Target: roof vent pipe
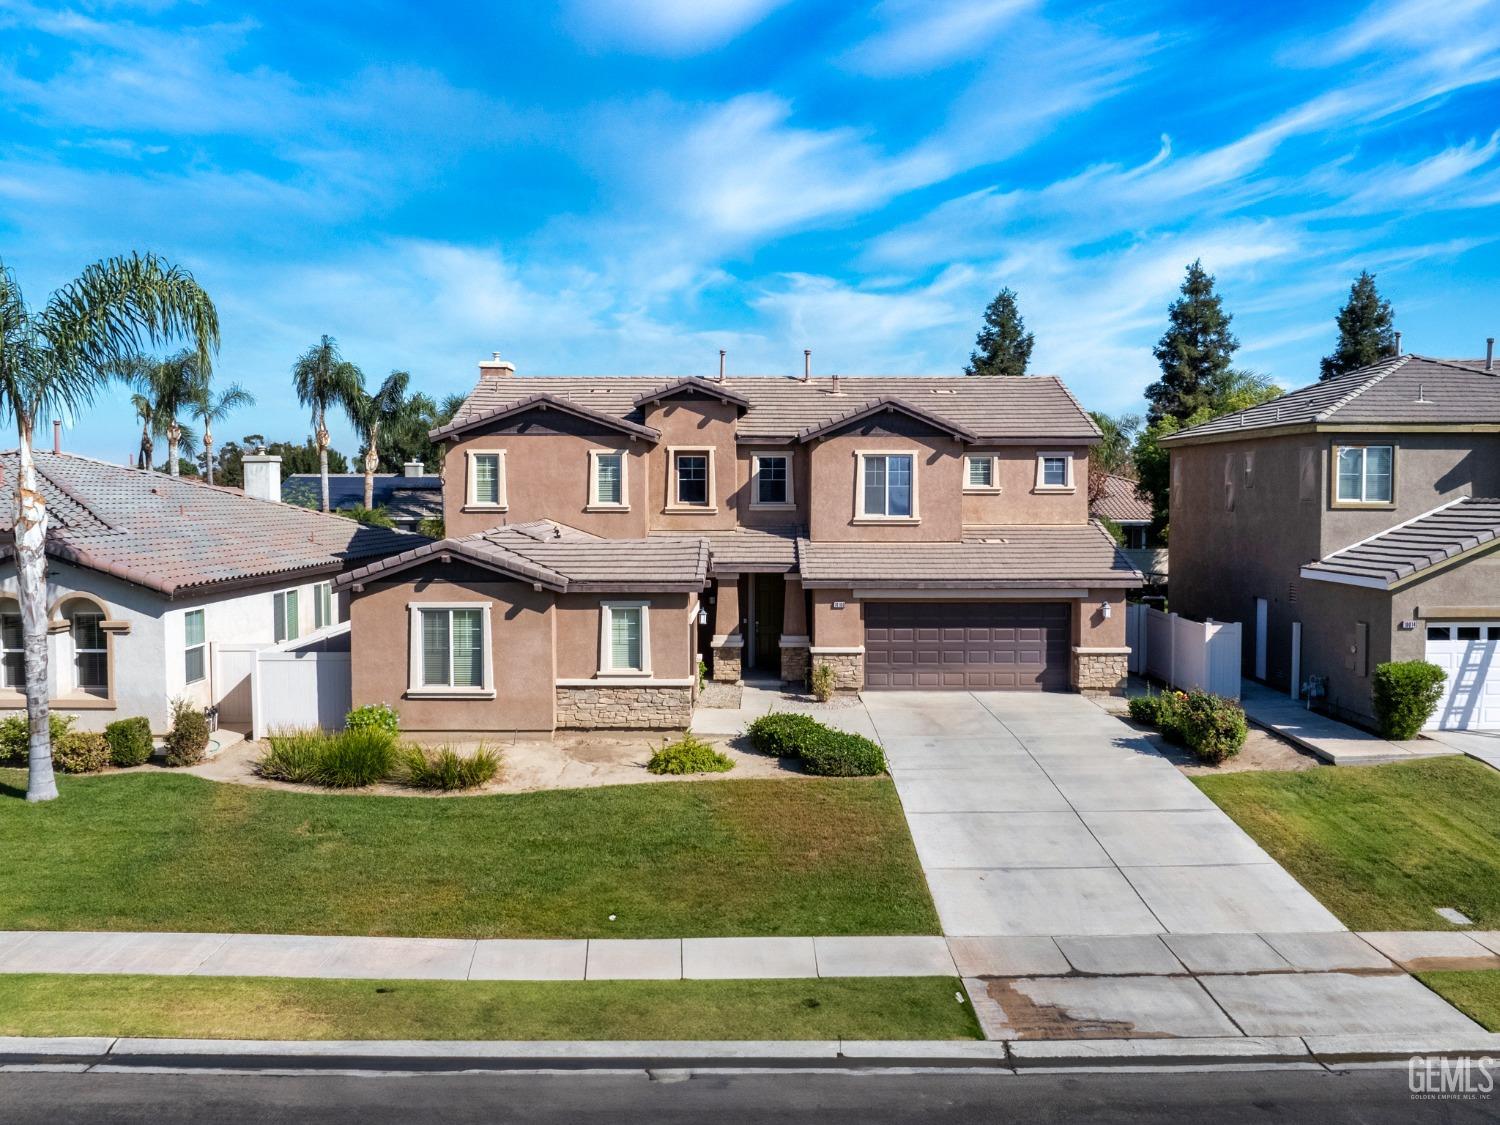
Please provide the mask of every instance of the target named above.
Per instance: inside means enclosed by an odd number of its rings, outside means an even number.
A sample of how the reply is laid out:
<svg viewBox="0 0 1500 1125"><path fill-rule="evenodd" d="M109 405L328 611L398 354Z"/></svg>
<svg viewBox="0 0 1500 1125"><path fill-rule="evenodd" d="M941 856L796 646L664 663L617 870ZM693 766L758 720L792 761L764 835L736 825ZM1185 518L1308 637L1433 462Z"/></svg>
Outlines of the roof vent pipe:
<svg viewBox="0 0 1500 1125"><path fill-rule="evenodd" d="M52 424L53 428L53 454L59 454L62 452L61 439L61 434L62 424L60 420L53 420Z"/></svg>
<svg viewBox="0 0 1500 1125"><path fill-rule="evenodd" d="M1488 372L1493 371L1494 361L1494 351L1495 337L1489 337L1486 341L1486 351L1485 370Z"/></svg>
<svg viewBox="0 0 1500 1125"><path fill-rule="evenodd" d="M804 349L804 371L802 381L806 382L810 381L810 349Z"/></svg>
<svg viewBox="0 0 1500 1125"><path fill-rule="evenodd" d="M838 373L836 372L832 374L831 383L831 393L836 395L841 393L840 388L840 381Z"/></svg>
<svg viewBox="0 0 1500 1125"><path fill-rule="evenodd" d="M1399 330L1394 333L1395 350L1394 353L1398 356L1402 354L1402 334Z"/></svg>
<svg viewBox="0 0 1500 1125"><path fill-rule="evenodd" d="M726 351L723 349L719 349L719 360L718 383L724 383L726 375Z"/></svg>

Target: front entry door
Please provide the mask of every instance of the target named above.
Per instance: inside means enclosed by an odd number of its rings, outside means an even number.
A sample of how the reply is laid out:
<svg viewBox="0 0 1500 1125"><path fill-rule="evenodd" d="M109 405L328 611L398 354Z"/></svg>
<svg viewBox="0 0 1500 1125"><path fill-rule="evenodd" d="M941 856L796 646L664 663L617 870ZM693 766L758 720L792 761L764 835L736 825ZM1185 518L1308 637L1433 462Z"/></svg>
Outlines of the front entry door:
<svg viewBox="0 0 1500 1125"><path fill-rule="evenodd" d="M785 578L780 574L758 574L749 576L754 588L753 600L753 632L752 667L760 670L780 674L780 641L784 610Z"/></svg>

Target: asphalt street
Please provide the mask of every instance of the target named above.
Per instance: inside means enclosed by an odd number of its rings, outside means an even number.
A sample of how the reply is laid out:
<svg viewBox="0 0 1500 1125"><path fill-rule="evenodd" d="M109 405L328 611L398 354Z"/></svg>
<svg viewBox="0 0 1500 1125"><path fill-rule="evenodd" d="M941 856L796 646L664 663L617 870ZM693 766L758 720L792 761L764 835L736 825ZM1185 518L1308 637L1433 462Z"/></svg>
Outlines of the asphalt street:
<svg viewBox="0 0 1500 1125"><path fill-rule="evenodd" d="M1236 1125L1241 1122L1316 1122L1320 1125L1500 1121L1500 1091L1473 1099L1414 1100L1403 1068L1339 1072L1278 1070L1251 1072L1029 1075L932 1073L906 1074L700 1074L631 1072L611 1074L438 1073L414 1075L294 1075L174 1073L0 1073L0 1120L7 1125L68 1125L73 1122L167 1125L316 1122L320 1125L408 1125L413 1122L484 1123L663 1125L680 1122L817 1122L823 1125L877 1125L888 1122L1102 1122Z"/></svg>

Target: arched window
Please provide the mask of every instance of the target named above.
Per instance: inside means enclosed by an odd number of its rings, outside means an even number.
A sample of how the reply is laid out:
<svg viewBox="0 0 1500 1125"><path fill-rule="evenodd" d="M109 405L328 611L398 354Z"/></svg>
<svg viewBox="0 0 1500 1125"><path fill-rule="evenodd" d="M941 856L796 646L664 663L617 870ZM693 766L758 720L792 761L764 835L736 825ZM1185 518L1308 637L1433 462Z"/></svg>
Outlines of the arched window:
<svg viewBox="0 0 1500 1125"><path fill-rule="evenodd" d="M102 627L106 617L104 610L95 602L83 599L74 599L63 605L63 617L68 623L72 650L73 690L106 698L109 693L108 637Z"/></svg>
<svg viewBox="0 0 1500 1125"><path fill-rule="evenodd" d="M22 626L19 604L14 598L0 599L0 689L23 691L25 675Z"/></svg>

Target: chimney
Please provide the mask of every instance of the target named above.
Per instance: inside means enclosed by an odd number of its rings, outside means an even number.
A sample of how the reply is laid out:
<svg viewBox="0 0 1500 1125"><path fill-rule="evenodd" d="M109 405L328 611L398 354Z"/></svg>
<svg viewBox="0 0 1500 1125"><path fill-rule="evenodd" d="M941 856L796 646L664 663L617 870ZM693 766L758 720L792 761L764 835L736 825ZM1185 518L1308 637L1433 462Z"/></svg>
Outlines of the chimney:
<svg viewBox="0 0 1500 1125"><path fill-rule="evenodd" d="M500 352L493 352L491 360L482 360L479 365L481 377L509 378L514 376L515 368L513 364L501 358Z"/></svg>
<svg viewBox="0 0 1500 1125"><path fill-rule="evenodd" d="M53 428L53 447L52 452L59 455L62 451L61 436L62 424L60 420L54 420L52 424Z"/></svg>
<svg viewBox="0 0 1500 1125"><path fill-rule="evenodd" d="M1494 368L1494 349L1495 337L1489 337L1486 341L1486 349L1485 370L1490 373Z"/></svg>
<svg viewBox="0 0 1500 1125"><path fill-rule="evenodd" d="M423 461L418 460L405 462L403 468L403 474L405 478L420 477L425 475L425 467Z"/></svg>
<svg viewBox="0 0 1500 1125"><path fill-rule="evenodd" d="M1395 347L1394 354L1398 356L1402 354L1402 333L1398 331L1394 333Z"/></svg>
<svg viewBox="0 0 1500 1125"><path fill-rule="evenodd" d="M802 378L803 383L810 381L810 349L804 349L804 372Z"/></svg>
<svg viewBox="0 0 1500 1125"><path fill-rule="evenodd" d="M722 384L725 380L726 370L726 351L723 349L719 349L719 359L718 382Z"/></svg>
<svg viewBox="0 0 1500 1125"><path fill-rule="evenodd" d="M254 498L281 503L281 456L263 453L244 454L242 461L244 492Z"/></svg>

